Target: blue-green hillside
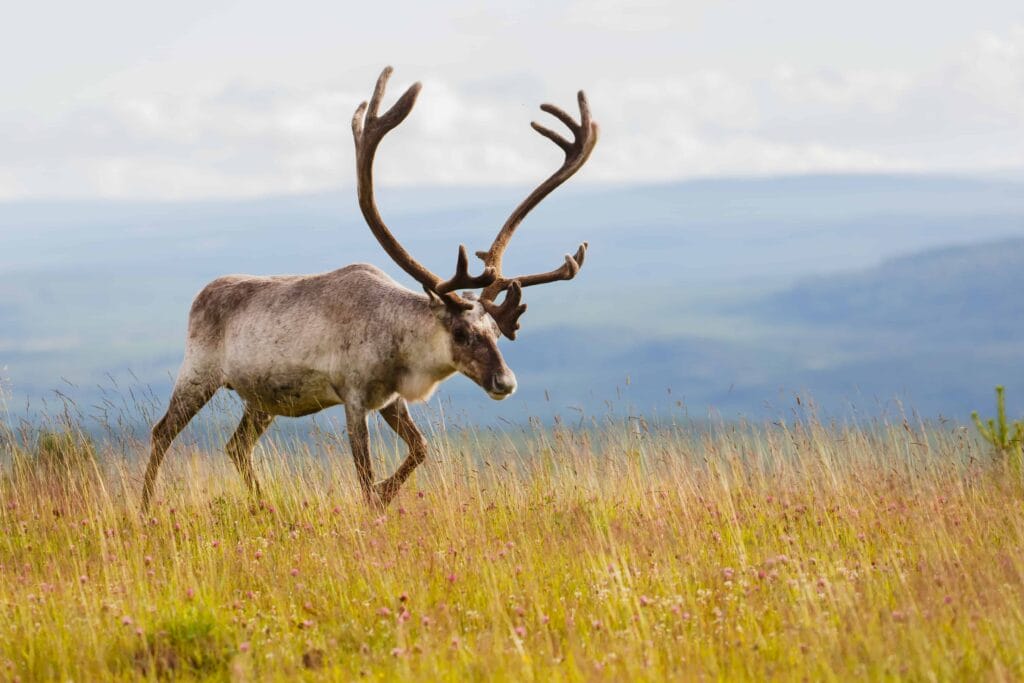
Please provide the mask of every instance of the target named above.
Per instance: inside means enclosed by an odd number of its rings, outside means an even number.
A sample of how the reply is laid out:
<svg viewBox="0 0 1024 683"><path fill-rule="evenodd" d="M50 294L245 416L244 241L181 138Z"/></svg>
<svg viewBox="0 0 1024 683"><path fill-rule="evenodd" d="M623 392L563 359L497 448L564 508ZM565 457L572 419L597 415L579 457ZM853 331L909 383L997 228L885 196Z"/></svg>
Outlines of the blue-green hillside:
<svg viewBox="0 0 1024 683"><path fill-rule="evenodd" d="M962 417L973 407L988 405L993 384L1007 383L1011 409L1024 408L1024 274L1024 184L1000 180L883 176L812 177L706 181L640 187L578 188L551 197L525 222L507 254L507 271L546 271L584 239L592 246L578 280L526 291L529 306L519 341L502 343L522 391L508 403L492 404L466 380L451 381L440 399L471 416L544 417L618 411L766 416L785 413L795 392L807 392L830 414L908 410ZM358 261L374 262L411 284L386 258L367 230L349 193L331 195L205 203L45 203L0 205L0 364L9 410L19 414L39 408L59 390L87 406L100 405L101 387L150 387L158 400L165 396L180 358L187 310L196 290L219 274L316 272ZM408 248L438 273L451 271L459 241L474 249L485 246L523 191L510 189L384 190L378 198L386 219Z"/></svg>

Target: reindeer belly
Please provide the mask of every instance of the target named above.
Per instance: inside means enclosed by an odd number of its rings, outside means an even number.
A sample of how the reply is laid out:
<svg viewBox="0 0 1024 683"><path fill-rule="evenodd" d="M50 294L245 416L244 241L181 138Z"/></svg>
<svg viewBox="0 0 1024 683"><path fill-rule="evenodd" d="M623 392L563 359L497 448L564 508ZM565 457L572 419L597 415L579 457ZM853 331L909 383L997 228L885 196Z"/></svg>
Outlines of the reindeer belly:
<svg viewBox="0 0 1024 683"><path fill-rule="evenodd" d="M270 414L284 416L300 416L310 414L344 402L339 393L339 368L325 341L328 335L317 315L290 310L270 311L267 315L242 317L229 323L223 347L222 365L224 384L238 393L245 401Z"/></svg>
<svg viewBox="0 0 1024 683"><path fill-rule="evenodd" d="M248 372L233 372L227 379L227 385L234 390L245 400L261 410L274 415L296 417L311 414L343 402L329 376L318 371L293 368L288 370L277 369L270 371L253 369Z"/></svg>

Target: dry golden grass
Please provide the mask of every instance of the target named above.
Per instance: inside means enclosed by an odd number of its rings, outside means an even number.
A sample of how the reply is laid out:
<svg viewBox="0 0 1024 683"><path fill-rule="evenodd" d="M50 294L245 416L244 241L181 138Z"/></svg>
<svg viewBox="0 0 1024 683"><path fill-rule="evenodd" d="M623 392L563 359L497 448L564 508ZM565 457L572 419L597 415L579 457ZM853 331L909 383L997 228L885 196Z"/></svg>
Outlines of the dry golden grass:
<svg viewBox="0 0 1024 683"><path fill-rule="evenodd" d="M149 678L455 680L854 680L1018 680L1024 677L1024 511L1021 490L962 427L897 424L831 428L819 424L654 428L634 420L579 432L563 428L505 435L437 430L430 458L383 517L370 513L358 498L350 458L327 438L317 445L326 458L299 443L267 443L257 455L267 499L252 505L225 457L178 447L168 455L155 511L144 519L136 511L142 461L99 450L97 463L65 458L57 468L27 464L7 469L0 490L0 679L88 680ZM392 438L379 438L378 471L392 468L400 454Z"/></svg>

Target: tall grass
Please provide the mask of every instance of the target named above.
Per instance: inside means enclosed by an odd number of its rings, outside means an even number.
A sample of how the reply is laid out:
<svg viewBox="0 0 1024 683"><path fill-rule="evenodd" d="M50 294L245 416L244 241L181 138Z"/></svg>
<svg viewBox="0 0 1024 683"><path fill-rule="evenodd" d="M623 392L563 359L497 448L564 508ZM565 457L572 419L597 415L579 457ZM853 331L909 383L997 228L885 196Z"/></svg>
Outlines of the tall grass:
<svg viewBox="0 0 1024 683"><path fill-rule="evenodd" d="M384 516L364 507L341 436L265 442L256 455L266 499L250 502L225 455L183 444L172 449L160 478L159 500L146 518L137 512L144 453L77 442L90 457L63 457L68 467L31 466L43 450L8 433L8 462L0 487L0 680L152 678L464 680L851 679L1017 680L1024 677L1024 511L1020 485L989 459L963 427L913 424L825 425L809 420L792 424L698 426L609 420L596 427L491 432L434 428L431 454ZM403 453L386 429L375 439L378 474L392 469Z"/></svg>

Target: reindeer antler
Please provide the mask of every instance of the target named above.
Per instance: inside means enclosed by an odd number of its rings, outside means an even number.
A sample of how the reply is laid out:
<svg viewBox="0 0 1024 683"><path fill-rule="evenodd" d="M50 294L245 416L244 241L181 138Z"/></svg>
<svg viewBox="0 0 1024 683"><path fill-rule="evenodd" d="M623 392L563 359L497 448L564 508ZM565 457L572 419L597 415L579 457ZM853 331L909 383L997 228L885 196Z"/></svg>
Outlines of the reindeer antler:
<svg viewBox="0 0 1024 683"><path fill-rule="evenodd" d="M358 201L365 219L377 240L392 259L427 290L443 298L449 305L462 309L472 308L472 304L455 294L454 290L479 288L494 284L497 271L486 266L479 276L470 276L466 248L460 245L455 275L445 282L413 258L397 240L382 219L375 202L372 171L376 148L385 135L400 124L411 112L422 86L418 82L409 87L393 106L382 114L378 114L388 80L393 70L389 65L380 74L370 101L361 103L353 115L352 124L356 152Z"/></svg>
<svg viewBox="0 0 1024 683"><path fill-rule="evenodd" d="M485 307L498 322L503 334L514 340L519 318L526 309L526 304L520 305L521 288L546 283L574 278L583 264L588 245L585 241L573 255L565 255L565 261L560 267L548 272L507 278L502 275L502 261L504 252L515 231L526 216L549 194L573 175L586 163L598 140L599 128L591 118L589 107L584 91L580 91L577 96L580 115L579 124L563 110L551 104L544 104L539 108L559 119L572 132L573 142L568 141L558 133L536 122L531 122L531 126L539 133L552 141L564 151L565 159L560 168L536 188L519 204L506 221L488 250L475 253L488 268L494 270L497 278L482 291L481 299ZM508 292L502 306L496 306L493 301L502 290Z"/></svg>
<svg viewBox="0 0 1024 683"><path fill-rule="evenodd" d="M521 303L522 291L522 286L518 280L513 280L506 290L505 298L501 305L495 304L492 300L482 299L481 303L484 308L495 320L501 332L511 340L515 340L519 324L518 319L527 310L527 305Z"/></svg>

